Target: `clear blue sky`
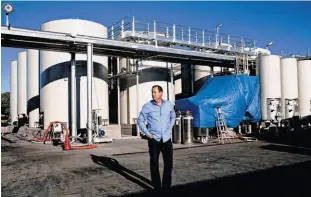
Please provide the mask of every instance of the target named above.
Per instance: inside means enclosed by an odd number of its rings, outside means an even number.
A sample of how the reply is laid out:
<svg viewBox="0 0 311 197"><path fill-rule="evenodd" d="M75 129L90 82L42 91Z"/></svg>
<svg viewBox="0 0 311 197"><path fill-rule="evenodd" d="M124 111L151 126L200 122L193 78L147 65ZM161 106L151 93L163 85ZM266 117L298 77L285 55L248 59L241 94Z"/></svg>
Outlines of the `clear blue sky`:
<svg viewBox="0 0 311 197"><path fill-rule="evenodd" d="M276 44L271 48L272 54L278 54L283 51L287 54L294 53L304 55L307 53L307 48L311 46L311 2L12 2L15 7L15 11L10 17L10 22L13 27L36 29L40 29L41 24L51 20L67 18L76 18L94 21L102 24L108 26L128 15L154 20L200 28L214 29L216 25L220 23L225 24L219 31L232 35L250 38L258 40L258 46L263 47L272 39ZM10 91L10 61L17 59L17 53L24 49L2 48L1 53L1 92ZM1 24L5 26L5 14L1 11Z"/></svg>

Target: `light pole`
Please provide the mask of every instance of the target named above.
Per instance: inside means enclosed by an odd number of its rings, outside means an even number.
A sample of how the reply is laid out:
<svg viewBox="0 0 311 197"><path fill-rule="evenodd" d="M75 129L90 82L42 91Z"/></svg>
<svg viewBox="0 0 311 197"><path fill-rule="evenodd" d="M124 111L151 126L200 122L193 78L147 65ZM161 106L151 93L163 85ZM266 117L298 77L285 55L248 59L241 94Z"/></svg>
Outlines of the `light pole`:
<svg viewBox="0 0 311 197"><path fill-rule="evenodd" d="M6 25L9 29L10 27L9 18L9 14L11 14L14 10L14 8L12 4L4 4L3 6L3 10L6 14Z"/></svg>
<svg viewBox="0 0 311 197"><path fill-rule="evenodd" d="M219 24L217 25L215 31L216 29L216 48L218 46L219 42L219 27L220 27L224 24Z"/></svg>
<svg viewBox="0 0 311 197"><path fill-rule="evenodd" d="M269 51L269 47L273 45L273 41L270 41L266 46L266 47Z"/></svg>

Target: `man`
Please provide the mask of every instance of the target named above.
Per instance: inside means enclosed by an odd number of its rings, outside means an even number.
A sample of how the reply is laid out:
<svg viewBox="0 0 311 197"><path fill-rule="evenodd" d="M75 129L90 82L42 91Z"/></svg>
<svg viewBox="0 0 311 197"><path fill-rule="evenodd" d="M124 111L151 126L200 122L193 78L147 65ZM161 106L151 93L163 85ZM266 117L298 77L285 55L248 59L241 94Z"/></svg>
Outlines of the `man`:
<svg viewBox="0 0 311 197"><path fill-rule="evenodd" d="M139 116L138 120L138 124L141 131L146 135L148 139L148 143L150 159L150 168L152 183L155 190L158 191L162 189L166 189L170 188L172 180L173 154L173 148L172 144L171 135L172 129L174 125L176 116L174 109L174 105L168 101L162 99L163 93L163 89L160 85L156 85L152 87L152 95L153 99L145 104L142 109ZM162 153L164 163L164 167L162 185L159 170L159 155L161 151Z"/></svg>

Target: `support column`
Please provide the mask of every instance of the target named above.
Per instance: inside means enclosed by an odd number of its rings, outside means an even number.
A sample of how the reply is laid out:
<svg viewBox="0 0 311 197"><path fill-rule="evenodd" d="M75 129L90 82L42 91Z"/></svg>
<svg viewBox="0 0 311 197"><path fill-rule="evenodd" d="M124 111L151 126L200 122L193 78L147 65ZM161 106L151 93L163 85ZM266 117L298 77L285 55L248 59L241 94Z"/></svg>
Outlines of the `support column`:
<svg viewBox="0 0 311 197"><path fill-rule="evenodd" d="M87 47L87 122L88 144L93 144L92 129L92 91L91 86L92 88L92 73L93 59L92 61L93 53L93 45L89 43Z"/></svg>
<svg viewBox="0 0 311 197"><path fill-rule="evenodd" d="M75 53L71 53L71 135L72 137L76 137L77 136L76 123L76 61L75 57L76 55ZM75 138L72 139L75 141Z"/></svg>
<svg viewBox="0 0 311 197"><path fill-rule="evenodd" d="M175 101L175 96L174 81L174 74L173 67L173 63L171 63L170 75L171 79L171 84L170 88L171 94L171 102L174 101Z"/></svg>
<svg viewBox="0 0 311 197"><path fill-rule="evenodd" d="M118 123L120 126L121 122L121 117L120 102L120 79L118 76L117 81L117 96L118 102L117 100L118 104L117 104L118 106ZM121 73L120 72L120 58L117 58L117 74Z"/></svg>
<svg viewBox="0 0 311 197"><path fill-rule="evenodd" d="M139 112L140 114L139 105L139 63L140 62L136 61L136 91L137 107L137 119L136 123L138 123L138 122ZM137 125L137 136L140 136L140 130L138 126L138 124Z"/></svg>

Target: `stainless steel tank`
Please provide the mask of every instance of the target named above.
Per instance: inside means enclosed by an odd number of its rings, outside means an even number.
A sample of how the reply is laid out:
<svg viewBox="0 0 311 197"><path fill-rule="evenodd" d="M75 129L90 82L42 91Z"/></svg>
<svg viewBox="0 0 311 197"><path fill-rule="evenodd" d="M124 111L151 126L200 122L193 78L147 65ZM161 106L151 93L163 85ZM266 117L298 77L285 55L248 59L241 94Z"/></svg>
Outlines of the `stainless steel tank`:
<svg viewBox="0 0 311 197"><path fill-rule="evenodd" d="M173 143L179 144L181 143L182 135L181 136L182 132L182 117L180 112L177 112L176 114L176 118L174 127L173 132Z"/></svg>
<svg viewBox="0 0 311 197"><path fill-rule="evenodd" d="M208 141L209 133L209 129L207 128L196 128L198 127L194 128L194 134L193 134L195 141L197 141L203 143L207 143Z"/></svg>
<svg viewBox="0 0 311 197"><path fill-rule="evenodd" d="M184 144L189 144L193 143L193 116L192 116L191 112L187 111L182 117L182 138L181 143Z"/></svg>

